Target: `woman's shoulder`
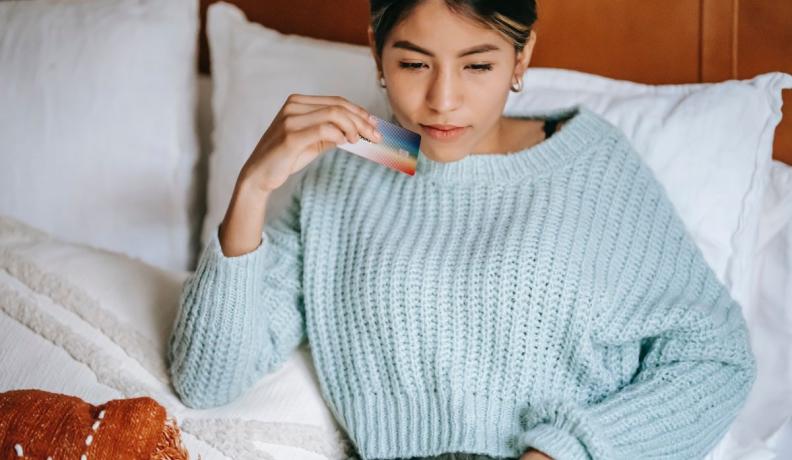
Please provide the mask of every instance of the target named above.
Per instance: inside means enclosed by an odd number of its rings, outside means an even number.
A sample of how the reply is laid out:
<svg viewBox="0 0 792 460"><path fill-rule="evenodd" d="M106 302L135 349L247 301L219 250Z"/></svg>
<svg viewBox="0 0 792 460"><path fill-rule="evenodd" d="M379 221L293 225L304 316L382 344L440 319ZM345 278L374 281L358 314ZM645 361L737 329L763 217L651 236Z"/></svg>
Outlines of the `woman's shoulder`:
<svg viewBox="0 0 792 460"><path fill-rule="evenodd" d="M662 200L668 203L667 191L653 167L648 161L647 152L641 151L641 145L626 131L603 115L582 106L587 129L594 129L597 135L592 135L592 142L586 150L585 161L590 170L598 171L600 180L609 181L613 184L633 184L611 188L616 193L625 195L620 200L624 203L643 199L644 193L635 193L647 188L651 194L660 194ZM570 119L565 123L569 125L575 121Z"/></svg>
<svg viewBox="0 0 792 460"><path fill-rule="evenodd" d="M643 162L643 159L639 153L634 142L624 129L607 117L600 113L581 105L579 108L579 114L585 122L586 126L590 129L596 130L599 134L599 144L604 146L608 152L620 153L624 155L623 160ZM570 124L574 122L573 119L564 120L565 124Z"/></svg>

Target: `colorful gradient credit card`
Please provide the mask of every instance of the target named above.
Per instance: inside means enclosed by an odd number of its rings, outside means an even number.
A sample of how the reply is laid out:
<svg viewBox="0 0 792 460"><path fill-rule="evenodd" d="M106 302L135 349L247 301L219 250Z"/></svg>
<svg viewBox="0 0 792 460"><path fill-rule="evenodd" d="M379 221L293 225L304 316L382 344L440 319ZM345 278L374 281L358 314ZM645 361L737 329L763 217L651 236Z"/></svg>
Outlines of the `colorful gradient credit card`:
<svg viewBox="0 0 792 460"><path fill-rule="evenodd" d="M412 176L416 171L421 135L376 116L377 122L377 129L384 139L378 143L361 136L359 142L339 144L337 147L367 159L371 160Z"/></svg>

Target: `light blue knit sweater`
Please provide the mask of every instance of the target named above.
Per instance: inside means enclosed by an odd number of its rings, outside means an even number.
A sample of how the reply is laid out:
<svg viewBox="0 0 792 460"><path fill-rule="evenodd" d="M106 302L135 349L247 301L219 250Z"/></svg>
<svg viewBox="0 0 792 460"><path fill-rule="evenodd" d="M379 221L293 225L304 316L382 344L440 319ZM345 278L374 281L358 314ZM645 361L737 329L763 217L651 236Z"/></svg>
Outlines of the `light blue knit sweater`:
<svg viewBox="0 0 792 460"><path fill-rule="evenodd" d="M555 135L529 148L509 155L474 154L452 163L436 162L420 154L416 175L412 177L338 149L323 154L302 174L289 208L266 225L259 248L236 258L223 256L216 233L185 286L170 343L170 368L175 389L187 405L198 408L226 404L266 374L278 368L305 339L309 341L323 396L363 459L438 455L449 451L517 457L531 445L558 460L690 459L703 457L725 434L755 381L756 366L741 308L713 272L676 213L663 188L620 130L582 105L542 116L571 118Z"/></svg>

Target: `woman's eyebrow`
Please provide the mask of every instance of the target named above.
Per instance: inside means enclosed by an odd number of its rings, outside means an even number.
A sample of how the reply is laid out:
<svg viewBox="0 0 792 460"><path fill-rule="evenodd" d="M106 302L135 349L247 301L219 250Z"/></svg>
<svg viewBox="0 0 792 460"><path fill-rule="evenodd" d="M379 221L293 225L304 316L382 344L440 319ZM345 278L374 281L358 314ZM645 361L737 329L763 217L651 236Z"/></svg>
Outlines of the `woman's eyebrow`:
<svg viewBox="0 0 792 460"><path fill-rule="evenodd" d="M431 57L435 57L433 53L407 40L400 40L393 43L392 47L410 50L427 55ZM475 46L462 51L458 55L458 57L462 57L473 54L481 53L489 51L495 51L501 49L495 45L487 43Z"/></svg>

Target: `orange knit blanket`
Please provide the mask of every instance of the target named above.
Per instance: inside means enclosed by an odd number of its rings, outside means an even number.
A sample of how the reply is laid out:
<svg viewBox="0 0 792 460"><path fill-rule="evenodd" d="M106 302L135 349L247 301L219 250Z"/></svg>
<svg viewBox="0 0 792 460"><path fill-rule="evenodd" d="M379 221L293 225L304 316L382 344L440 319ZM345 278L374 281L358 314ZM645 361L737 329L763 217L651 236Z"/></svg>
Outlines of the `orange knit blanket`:
<svg viewBox="0 0 792 460"><path fill-rule="evenodd" d="M34 389L23 389L0 393L0 458L43 459L113 459L124 460L128 459L185 460L190 457L182 444L179 430L174 419L168 417L165 409L151 397L144 397L112 400L96 407L77 397Z"/></svg>

